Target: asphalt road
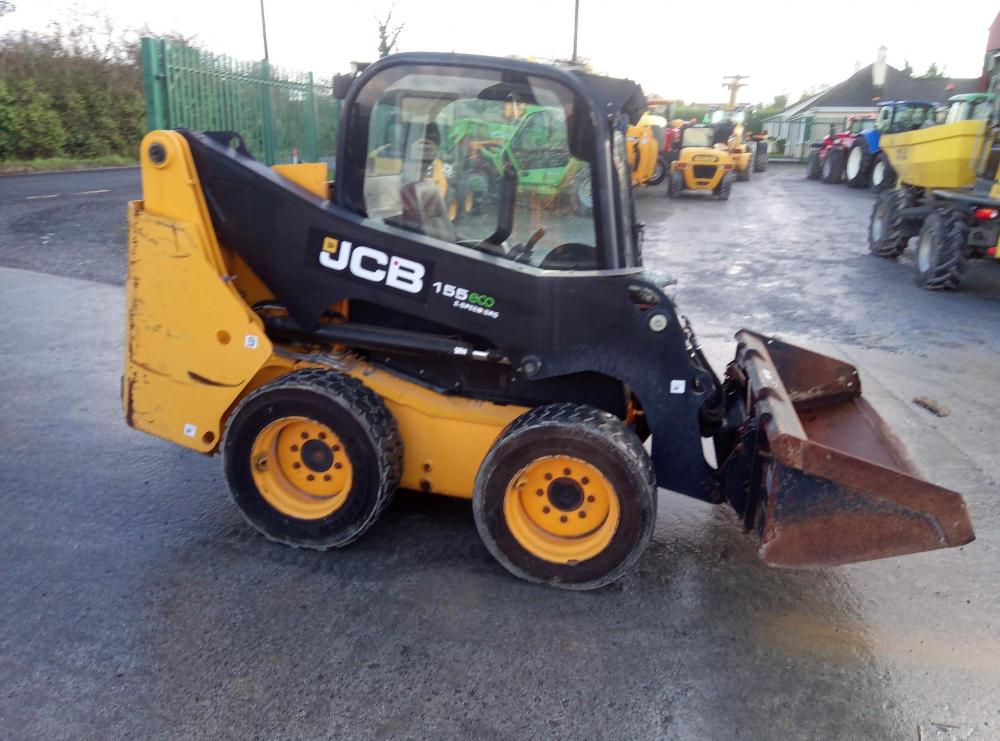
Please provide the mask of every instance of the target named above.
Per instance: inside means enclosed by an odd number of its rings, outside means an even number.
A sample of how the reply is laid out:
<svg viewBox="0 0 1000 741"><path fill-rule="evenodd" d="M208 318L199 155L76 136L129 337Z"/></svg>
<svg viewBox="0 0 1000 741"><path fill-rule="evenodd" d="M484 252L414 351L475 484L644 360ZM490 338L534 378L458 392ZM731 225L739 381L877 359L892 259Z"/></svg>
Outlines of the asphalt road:
<svg viewBox="0 0 1000 741"><path fill-rule="evenodd" d="M723 203L690 197L671 203L660 187L639 193L639 211L648 228L647 262L678 277L677 295L718 366L732 353L731 332L745 325L841 354L861 365L867 395L886 417L930 477L966 495L979 539L968 547L815 572L764 568L730 514L662 491L655 539L636 572L612 588L579 595L525 584L505 574L479 543L467 503L403 493L361 542L337 553L305 553L271 544L245 526L226 495L219 463L127 429L120 412L125 201L138 196L136 170L0 179L0 283L6 315L0 329L0 626L0 735L14 737L582 738L751 739L960 739L1000 737L1000 531L995 382L1000 343L1000 271L996 265L975 265L966 292L935 295L913 287L906 258L895 264L867 256L864 239L870 195L804 181L798 168L770 168ZM928 395L951 410L940 419L911 403L915 395Z"/></svg>

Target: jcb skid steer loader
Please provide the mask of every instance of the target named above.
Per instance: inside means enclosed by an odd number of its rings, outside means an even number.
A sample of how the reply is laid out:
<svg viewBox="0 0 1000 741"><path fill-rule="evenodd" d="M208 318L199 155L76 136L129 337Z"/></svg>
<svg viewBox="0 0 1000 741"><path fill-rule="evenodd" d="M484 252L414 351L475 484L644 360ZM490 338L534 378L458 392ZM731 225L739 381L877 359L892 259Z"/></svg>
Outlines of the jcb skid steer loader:
<svg viewBox="0 0 1000 741"><path fill-rule="evenodd" d="M769 564L791 566L838 564L964 544L974 537L962 497L921 480L862 393L854 367L748 331L740 331L738 353L722 381L710 369L687 322L664 291L667 277L643 270L628 170L625 131L644 111L644 96L634 83L516 60L444 54L400 54L371 65L351 86L344 103L336 182L328 185L322 164L268 168L251 158L237 134L153 131L141 143L142 200L130 204L124 408L128 424L205 454L220 452L232 497L250 523L273 541L322 550L352 543L375 522L398 487L471 499L478 532L495 558L518 577L575 589L599 588L633 567L652 536L660 487L710 503L729 502L760 543L760 556ZM519 202L518 172L507 163L497 181L498 198L480 213L451 223L426 165L438 154L429 127L446 128L461 109L499 118L510 102L552 108L565 131L536 152L527 145L516 156L534 167L579 167L592 173L594 213ZM401 155L399 168L366 169L367 160L390 136ZM715 466L706 461L702 439L714 445Z"/></svg>

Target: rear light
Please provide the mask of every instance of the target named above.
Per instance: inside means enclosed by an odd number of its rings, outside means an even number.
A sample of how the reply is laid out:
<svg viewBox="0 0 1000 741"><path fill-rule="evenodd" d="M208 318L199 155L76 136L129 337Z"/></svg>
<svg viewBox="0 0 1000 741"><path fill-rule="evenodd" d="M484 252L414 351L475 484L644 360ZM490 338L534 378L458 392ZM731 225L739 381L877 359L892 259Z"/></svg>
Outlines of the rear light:
<svg viewBox="0 0 1000 741"><path fill-rule="evenodd" d="M684 169L687 167L688 163L684 162L677 162L676 165L677 169Z"/></svg>
<svg viewBox="0 0 1000 741"><path fill-rule="evenodd" d="M973 213L973 218L977 220L989 220L997 218L1000 214L1000 210L996 209L983 207L975 209Z"/></svg>
<svg viewBox="0 0 1000 741"><path fill-rule="evenodd" d="M997 254L997 247L994 246L987 249L987 254L992 257L995 257Z"/></svg>

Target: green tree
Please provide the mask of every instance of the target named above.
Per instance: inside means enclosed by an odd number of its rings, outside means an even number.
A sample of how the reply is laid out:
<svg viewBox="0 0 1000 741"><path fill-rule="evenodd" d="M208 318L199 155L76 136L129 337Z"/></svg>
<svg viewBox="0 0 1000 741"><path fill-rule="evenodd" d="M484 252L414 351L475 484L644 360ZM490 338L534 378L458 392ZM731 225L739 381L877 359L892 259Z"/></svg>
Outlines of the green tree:
<svg viewBox="0 0 1000 741"><path fill-rule="evenodd" d="M913 73L913 69L908 60L904 60L904 67L902 71L904 75L908 77L912 77Z"/></svg>
<svg viewBox="0 0 1000 741"><path fill-rule="evenodd" d="M932 62L926 72L922 75L920 77L924 79L939 79L945 77L945 67L939 70L935 62Z"/></svg>

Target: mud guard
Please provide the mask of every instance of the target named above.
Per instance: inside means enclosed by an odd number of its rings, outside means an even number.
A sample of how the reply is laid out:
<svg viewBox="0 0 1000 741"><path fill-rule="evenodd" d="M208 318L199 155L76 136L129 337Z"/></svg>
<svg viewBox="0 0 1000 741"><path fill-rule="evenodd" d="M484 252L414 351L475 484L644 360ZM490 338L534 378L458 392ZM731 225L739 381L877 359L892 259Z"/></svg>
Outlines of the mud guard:
<svg viewBox="0 0 1000 741"><path fill-rule="evenodd" d="M881 417L861 396L861 383L856 369L847 363L742 329L737 335L738 352L727 372L731 400L746 410L746 423L741 427L737 444L720 469L726 483L723 492L743 518L745 526L760 537L759 556L767 564L792 568L844 564L967 544L975 535L961 495L923 480Z"/></svg>

